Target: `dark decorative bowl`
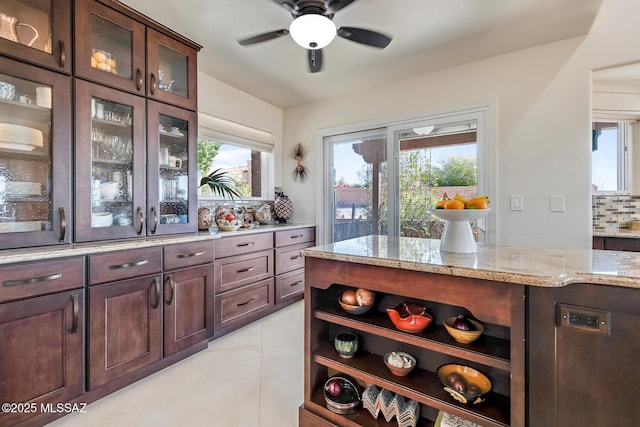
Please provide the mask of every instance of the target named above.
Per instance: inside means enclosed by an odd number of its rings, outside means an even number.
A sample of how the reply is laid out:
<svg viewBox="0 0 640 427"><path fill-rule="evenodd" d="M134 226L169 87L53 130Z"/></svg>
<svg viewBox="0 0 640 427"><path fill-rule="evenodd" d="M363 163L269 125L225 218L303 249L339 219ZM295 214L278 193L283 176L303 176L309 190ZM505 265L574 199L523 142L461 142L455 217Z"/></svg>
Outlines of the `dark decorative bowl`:
<svg viewBox="0 0 640 427"><path fill-rule="evenodd" d="M367 312L372 308L373 304L369 305L365 305L361 306L357 305L350 305L345 303L340 299L339 298L340 307L341 305L342 309L349 313L353 315L359 315L363 314Z"/></svg>
<svg viewBox="0 0 640 427"><path fill-rule="evenodd" d="M478 404L485 400L484 396L492 390L492 383L488 377L475 369L463 365L453 364L447 364L438 368L437 374L446 391L456 400L464 404Z"/></svg>
<svg viewBox="0 0 640 427"><path fill-rule="evenodd" d="M427 313L427 308L418 304L406 302L403 302L396 306L386 309L388 315L393 324L400 330L406 332L415 333L423 331L431 323L433 319L431 315Z"/></svg>
<svg viewBox="0 0 640 427"><path fill-rule="evenodd" d="M360 404L362 393L359 384L350 376L343 374L338 374L331 377L325 382L323 392L327 408L333 412L340 414L351 414L355 412ZM336 396L331 396L327 391L327 385L334 380L338 381L341 387L341 392Z"/></svg>

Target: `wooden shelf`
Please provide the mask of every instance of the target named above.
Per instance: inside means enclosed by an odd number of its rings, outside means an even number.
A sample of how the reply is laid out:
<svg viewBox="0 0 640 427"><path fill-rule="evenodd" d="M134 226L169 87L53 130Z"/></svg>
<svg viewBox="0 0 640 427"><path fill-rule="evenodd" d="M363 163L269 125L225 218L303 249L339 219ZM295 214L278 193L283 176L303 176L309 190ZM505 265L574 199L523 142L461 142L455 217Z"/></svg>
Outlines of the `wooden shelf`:
<svg viewBox="0 0 640 427"><path fill-rule="evenodd" d="M342 359L330 345L321 345L313 355L313 361L328 368L332 368L361 380L368 384L372 383L385 389L439 410L443 410L484 426L505 427L510 425L510 417L509 398L492 392L487 395L486 401L476 405L465 405L456 401L444 390L440 381L435 373L416 368L407 377L399 377L391 374L383 363L381 355L366 353L358 353L351 359Z"/></svg>
<svg viewBox="0 0 640 427"><path fill-rule="evenodd" d="M510 346L509 341L489 336L484 334L476 341L470 344L462 344L457 342L449 335L444 327L433 323L424 331L416 334L398 331L385 313L374 311L358 316L351 315L343 311L340 307L324 305L314 311L314 317L321 320L344 326L360 331L403 342L456 357L461 358L506 371L510 371Z"/></svg>

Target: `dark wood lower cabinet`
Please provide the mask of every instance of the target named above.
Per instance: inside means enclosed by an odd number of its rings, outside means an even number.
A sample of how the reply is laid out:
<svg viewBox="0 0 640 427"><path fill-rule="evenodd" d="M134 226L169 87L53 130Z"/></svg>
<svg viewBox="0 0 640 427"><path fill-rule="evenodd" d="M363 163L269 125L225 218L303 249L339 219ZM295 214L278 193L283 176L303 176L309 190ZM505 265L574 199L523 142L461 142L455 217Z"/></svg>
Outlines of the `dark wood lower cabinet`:
<svg viewBox="0 0 640 427"><path fill-rule="evenodd" d="M93 389L160 360L162 356L162 283L160 274L89 287L89 318L88 369L89 373L88 390Z"/></svg>
<svg viewBox="0 0 640 427"><path fill-rule="evenodd" d="M79 289L45 296L36 297L0 305L0 399L1 403L33 404L34 411L26 412L22 409L11 412L6 411L0 412L0 426L10 426L40 413L40 404L69 402L83 393L84 373L83 365L84 291Z"/></svg>
<svg viewBox="0 0 640 427"><path fill-rule="evenodd" d="M211 264L200 267L191 268L164 274L164 352L165 356L192 346L200 342L206 342L209 335L213 334L213 295L214 291L213 280L213 266Z"/></svg>
<svg viewBox="0 0 640 427"><path fill-rule="evenodd" d="M640 418L640 409L635 392L640 382L640 370L637 366L640 349L640 341L637 337L640 326L640 290L636 289L580 284L574 284L561 288L554 289L529 287L529 312L528 333L529 337L528 414L529 426L583 426L600 427L637 425Z"/></svg>

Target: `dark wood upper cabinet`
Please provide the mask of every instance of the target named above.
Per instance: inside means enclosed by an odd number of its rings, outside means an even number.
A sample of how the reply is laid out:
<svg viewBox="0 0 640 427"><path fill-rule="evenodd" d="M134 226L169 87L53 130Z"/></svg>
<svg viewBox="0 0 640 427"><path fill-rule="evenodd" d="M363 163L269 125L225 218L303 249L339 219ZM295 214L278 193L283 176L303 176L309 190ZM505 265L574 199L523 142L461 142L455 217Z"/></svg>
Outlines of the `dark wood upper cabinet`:
<svg viewBox="0 0 640 427"><path fill-rule="evenodd" d="M142 23L103 4L92 0L81 0L75 2L75 74L86 79L145 96L145 27Z"/></svg>
<svg viewBox="0 0 640 427"><path fill-rule="evenodd" d="M72 69L71 52L72 47L71 36L71 0L3 0L1 12L5 15L0 18L0 51L9 56L46 67L63 73L70 74Z"/></svg>
<svg viewBox="0 0 640 427"><path fill-rule="evenodd" d="M0 249L42 245L52 245L71 242L71 157L72 138L71 77L53 72L4 57L0 57L0 83L4 88L0 96Z"/></svg>
<svg viewBox="0 0 640 427"><path fill-rule="evenodd" d="M145 99L135 95L76 79L76 144L75 148L76 192L76 216L75 231L76 241L90 241L134 237L146 235L145 221L146 201L145 183L146 157L145 136L146 116Z"/></svg>
<svg viewBox="0 0 640 427"><path fill-rule="evenodd" d="M197 49L192 47L152 29L147 29L147 52L148 96L157 100L195 111L197 107L197 88L196 84L197 74Z"/></svg>

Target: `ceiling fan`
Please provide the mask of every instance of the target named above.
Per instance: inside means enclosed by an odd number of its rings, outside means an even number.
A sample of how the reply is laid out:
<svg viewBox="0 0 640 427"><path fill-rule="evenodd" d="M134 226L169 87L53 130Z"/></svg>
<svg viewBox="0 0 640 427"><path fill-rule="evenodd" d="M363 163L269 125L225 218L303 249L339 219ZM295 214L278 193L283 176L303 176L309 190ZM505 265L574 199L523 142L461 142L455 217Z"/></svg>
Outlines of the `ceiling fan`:
<svg viewBox="0 0 640 427"><path fill-rule="evenodd" d="M263 42L290 34L296 43L308 50L308 60L310 72L319 72L322 68L323 55L322 49L330 43L336 35L354 42L378 48L383 49L391 42L391 37L372 30L354 27L342 27L338 29L332 21L334 14L356 0L272 0L288 10L294 19L289 28L272 31L245 38L238 41L239 45L246 46Z"/></svg>

